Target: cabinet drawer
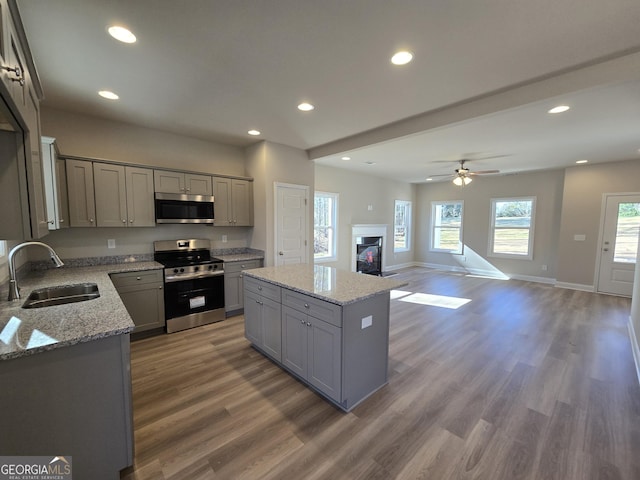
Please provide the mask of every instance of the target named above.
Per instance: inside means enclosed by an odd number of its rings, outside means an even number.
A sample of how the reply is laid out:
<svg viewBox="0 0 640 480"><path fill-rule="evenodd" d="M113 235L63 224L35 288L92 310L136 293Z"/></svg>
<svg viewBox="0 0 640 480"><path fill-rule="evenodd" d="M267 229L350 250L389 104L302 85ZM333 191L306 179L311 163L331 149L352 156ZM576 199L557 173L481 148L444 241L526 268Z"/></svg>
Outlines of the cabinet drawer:
<svg viewBox="0 0 640 480"><path fill-rule="evenodd" d="M281 302L281 288L273 284L251 277L244 276L244 288L249 291L273 300L279 303Z"/></svg>
<svg viewBox="0 0 640 480"><path fill-rule="evenodd" d="M157 270L152 270L136 271L111 274L111 279L116 289L129 286L153 283L163 283L163 271L159 269Z"/></svg>
<svg viewBox="0 0 640 480"><path fill-rule="evenodd" d="M342 324L341 318L342 316L342 310L341 306L286 289L282 290L282 304L297 310L341 328Z"/></svg>
<svg viewBox="0 0 640 480"><path fill-rule="evenodd" d="M262 260L250 260L248 261L228 262L224 263L224 269L225 273L234 273L239 272L245 270L256 268L260 268Z"/></svg>

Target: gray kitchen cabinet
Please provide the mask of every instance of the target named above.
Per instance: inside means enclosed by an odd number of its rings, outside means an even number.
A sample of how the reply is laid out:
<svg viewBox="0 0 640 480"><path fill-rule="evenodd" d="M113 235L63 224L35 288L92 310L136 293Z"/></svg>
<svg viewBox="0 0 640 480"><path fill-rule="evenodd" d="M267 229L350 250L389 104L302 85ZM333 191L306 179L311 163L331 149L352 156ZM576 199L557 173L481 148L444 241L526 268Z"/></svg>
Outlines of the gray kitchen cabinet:
<svg viewBox="0 0 640 480"><path fill-rule="evenodd" d="M253 184L250 180L213 176L213 194L215 198L215 226L253 226Z"/></svg>
<svg viewBox="0 0 640 480"><path fill-rule="evenodd" d="M154 203L153 170L149 169L111 164L94 162L93 166L95 189L96 215L97 227L134 227L155 226Z"/></svg>
<svg viewBox="0 0 640 480"><path fill-rule="evenodd" d="M64 160L60 159L54 137L41 137L42 144L42 157L43 163L47 213L48 230L56 230L69 227L68 216L68 205L66 181L66 169Z"/></svg>
<svg viewBox="0 0 640 480"><path fill-rule="evenodd" d="M282 310L280 296L280 287L259 280L247 278L244 285L245 307L245 337L264 353L281 364L282 359L281 314Z"/></svg>
<svg viewBox="0 0 640 480"><path fill-rule="evenodd" d="M262 267L262 260L252 260L248 261L224 262L225 306L225 312L227 317L235 315L241 314L244 308L243 283L243 277L242 272L249 269Z"/></svg>
<svg viewBox="0 0 640 480"><path fill-rule="evenodd" d="M163 270L146 270L111 274L111 279L135 325L134 333L165 327L163 276Z"/></svg>
<svg viewBox="0 0 640 480"><path fill-rule="evenodd" d="M94 186L93 167L92 162L83 160L66 159L66 168L69 208L69 223L71 227L95 227L96 210L95 201Z"/></svg>
<svg viewBox="0 0 640 480"><path fill-rule="evenodd" d="M282 365L303 379L327 396L337 402L341 402L342 334L342 328L314 317L308 313L310 309L303 306L303 310L292 308L285 298L283 298L282 323ZM338 319L341 314L339 306L328 304L338 310ZM283 295L288 295L288 291L284 290ZM307 297L307 302L315 300Z"/></svg>
<svg viewBox="0 0 640 480"><path fill-rule="evenodd" d="M197 195L212 195L212 189L211 176L207 175L184 173L175 171L161 170L154 170L154 176L155 192L164 193L190 194Z"/></svg>

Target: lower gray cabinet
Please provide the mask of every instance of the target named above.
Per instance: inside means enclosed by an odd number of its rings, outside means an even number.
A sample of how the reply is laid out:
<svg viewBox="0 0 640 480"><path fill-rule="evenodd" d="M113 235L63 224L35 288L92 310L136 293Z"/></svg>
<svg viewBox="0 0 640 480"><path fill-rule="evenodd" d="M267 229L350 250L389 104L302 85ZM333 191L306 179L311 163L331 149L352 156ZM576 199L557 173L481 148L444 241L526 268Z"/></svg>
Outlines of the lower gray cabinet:
<svg viewBox="0 0 640 480"><path fill-rule="evenodd" d="M341 401L341 361L342 329L285 305L282 312L282 365L299 376L327 396L339 402Z"/></svg>
<svg viewBox="0 0 640 480"><path fill-rule="evenodd" d="M262 267L262 260L258 260L227 262L224 263L225 306L225 312L227 317L234 315L241 314L244 308L243 283L243 278L242 271L250 269Z"/></svg>
<svg viewBox="0 0 640 480"><path fill-rule="evenodd" d="M163 270L147 270L111 274L111 279L117 290L135 325L135 333L158 328L163 328L165 324L163 278Z"/></svg>
<svg viewBox="0 0 640 480"><path fill-rule="evenodd" d="M245 286L245 337L263 352L278 362L282 362L281 317L280 288L269 284L252 279L247 279Z"/></svg>

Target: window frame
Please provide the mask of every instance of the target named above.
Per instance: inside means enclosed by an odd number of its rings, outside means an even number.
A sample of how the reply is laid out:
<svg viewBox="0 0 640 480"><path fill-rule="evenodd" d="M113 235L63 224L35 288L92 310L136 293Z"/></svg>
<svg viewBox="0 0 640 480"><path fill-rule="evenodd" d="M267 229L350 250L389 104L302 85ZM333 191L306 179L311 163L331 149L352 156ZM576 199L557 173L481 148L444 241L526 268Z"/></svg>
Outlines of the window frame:
<svg viewBox="0 0 640 480"><path fill-rule="evenodd" d="M438 200L431 202L430 238L429 251L437 253L448 253L454 255L463 255L464 253L463 229L464 219L464 200ZM435 224L436 216L436 210L438 206L447 205L451 204L459 204L461 208L460 211L460 222L458 242L459 248L456 250L440 248L435 247L435 234L436 228L442 228L442 226Z"/></svg>
<svg viewBox="0 0 640 480"><path fill-rule="evenodd" d="M319 228L329 228L332 233L329 241L331 250L328 255L318 256L315 252L313 253L314 263L328 262L337 260L338 217L339 193L320 191L314 191L314 251L315 249L316 230ZM323 226L319 226L315 224L315 200L318 196L332 199L332 210L330 214L332 225L327 227Z"/></svg>
<svg viewBox="0 0 640 480"><path fill-rule="evenodd" d="M488 257L510 259L529 260L533 260L536 206L537 200L536 196L525 196L521 197L502 197L490 199L490 222L488 246ZM529 228L509 226L501 227L495 225L496 215L496 206L498 202L522 202L524 201L531 201L531 218ZM529 233L527 251L527 255L514 253L494 252L495 246L494 247L495 229L527 229Z"/></svg>
<svg viewBox="0 0 640 480"><path fill-rule="evenodd" d="M411 251L411 247L412 211L412 202L408 200L400 200L396 199L394 203L394 219L393 242L393 253L406 252ZM405 247L396 247L395 237L398 224L396 224L396 213L399 205L403 205L405 212L404 218L406 222L402 225L405 229Z"/></svg>

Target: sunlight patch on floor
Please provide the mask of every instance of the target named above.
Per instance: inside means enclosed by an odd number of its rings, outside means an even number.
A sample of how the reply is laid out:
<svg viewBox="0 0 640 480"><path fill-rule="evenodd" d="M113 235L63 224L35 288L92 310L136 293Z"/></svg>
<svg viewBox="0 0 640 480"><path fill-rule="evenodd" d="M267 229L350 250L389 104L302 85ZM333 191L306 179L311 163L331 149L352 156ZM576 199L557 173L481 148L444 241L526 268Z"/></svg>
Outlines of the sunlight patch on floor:
<svg viewBox="0 0 640 480"><path fill-rule="evenodd" d="M439 307L451 309L457 309L470 302L471 302L471 299L421 293L415 293L399 298L399 301L414 303L419 304Z"/></svg>
<svg viewBox="0 0 640 480"><path fill-rule="evenodd" d="M411 294L414 292L399 290L391 290L390 293L390 299L397 299Z"/></svg>

